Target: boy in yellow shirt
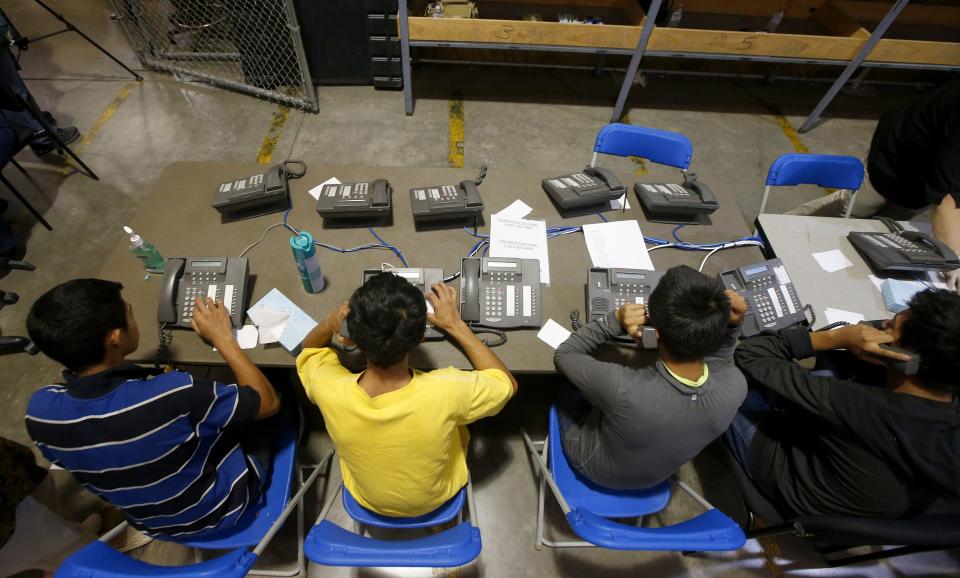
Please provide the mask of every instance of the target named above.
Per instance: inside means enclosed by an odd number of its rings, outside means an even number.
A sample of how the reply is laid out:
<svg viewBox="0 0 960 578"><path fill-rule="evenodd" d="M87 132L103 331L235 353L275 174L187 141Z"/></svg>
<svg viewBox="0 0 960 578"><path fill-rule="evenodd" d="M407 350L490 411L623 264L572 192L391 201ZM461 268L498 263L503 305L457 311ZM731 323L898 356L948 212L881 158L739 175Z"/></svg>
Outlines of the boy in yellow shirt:
<svg viewBox="0 0 960 578"><path fill-rule="evenodd" d="M309 399L320 407L329 433L339 453L344 485L362 506L383 515L399 517L417 516L430 512L454 496L467 482L466 451L469 439L466 424L498 413L516 391L517 382L499 359L460 319L456 289L436 283L427 297L403 278L386 272L369 279L344 305L329 314L304 340L303 349L297 359L297 369ZM462 371L450 367L425 373L409 367L409 352L422 341L427 321L453 338L476 370ZM357 375L342 366L335 352L327 346L345 318L351 339L367 357L367 370ZM433 306L433 313L428 313L426 299Z"/></svg>

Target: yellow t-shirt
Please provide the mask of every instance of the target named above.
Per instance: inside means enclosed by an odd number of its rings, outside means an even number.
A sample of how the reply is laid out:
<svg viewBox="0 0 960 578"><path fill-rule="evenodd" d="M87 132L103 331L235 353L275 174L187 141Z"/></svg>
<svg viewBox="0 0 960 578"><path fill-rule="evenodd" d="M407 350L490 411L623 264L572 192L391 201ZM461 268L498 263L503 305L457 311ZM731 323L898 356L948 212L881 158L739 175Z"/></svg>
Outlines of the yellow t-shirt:
<svg viewBox="0 0 960 578"><path fill-rule="evenodd" d="M360 376L342 366L336 353L329 348L310 348L302 351L297 358L297 370L309 399L320 408L328 431L339 453L344 485L361 505L382 515L404 517L421 515L430 512L455 495L467 482L466 449L470 437L464 425L499 412L513 394L510 378L502 370L462 371L450 367L429 372L415 371L412 380L402 388L372 398L357 384Z"/></svg>

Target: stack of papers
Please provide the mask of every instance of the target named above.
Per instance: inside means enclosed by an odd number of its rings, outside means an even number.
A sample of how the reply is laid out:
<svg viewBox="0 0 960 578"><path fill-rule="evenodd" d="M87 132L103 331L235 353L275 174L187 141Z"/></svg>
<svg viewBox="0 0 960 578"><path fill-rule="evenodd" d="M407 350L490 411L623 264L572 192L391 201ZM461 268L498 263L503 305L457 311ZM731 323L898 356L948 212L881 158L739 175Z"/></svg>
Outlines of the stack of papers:
<svg viewBox="0 0 960 578"><path fill-rule="evenodd" d="M264 344L279 341L284 348L291 352L296 351L305 337L318 324L314 320L275 288L247 310L248 315L259 331L259 343Z"/></svg>

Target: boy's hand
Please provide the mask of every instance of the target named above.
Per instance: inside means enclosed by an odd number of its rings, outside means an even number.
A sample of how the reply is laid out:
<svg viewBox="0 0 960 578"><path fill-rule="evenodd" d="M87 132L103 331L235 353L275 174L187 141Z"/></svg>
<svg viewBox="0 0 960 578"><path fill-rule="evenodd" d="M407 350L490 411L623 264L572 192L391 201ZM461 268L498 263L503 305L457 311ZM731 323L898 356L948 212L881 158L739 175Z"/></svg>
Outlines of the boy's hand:
<svg viewBox="0 0 960 578"><path fill-rule="evenodd" d="M910 360L907 355L888 350L880 347L881 344L891 343L894 339L892 335L870 326L857 324L843 327L836 330L839 343L843 347L862 360L875 364L882 364L878 357L884 357L902 361Z"/></svg>
<svg viewBox="0 0 960 578"><path fill-rule="evenodd" d="M341 325L348 315L350 310L348 301L344 301L339 307L330 311L324 321L325 327L329 330L332 335L339 335Z"/></svg>
<svg viewBox="0 0 960 578"><path fill-rule="evenodd" d="M431 291L426 294L426 299L433 308L433 313L427 312L427 321L435 327L449 333L454 329L464 324L460 316L456 289L451 286L441 283L434 283Z"/></svg>
<svg viewBox="0 0 960 578"><path fill-rule="evenodd" d="M730 316L728 322L728 326L732 327L736 327L742 324L748 307L747 303L744 297L735 291L727 289L725 293L731 304Z"/></svg>
<svg viewBox="0 0 960 578"><path fill-rule="evenodd" d="M203 300L198 298L195 303L191 324L192 328L200 337L209 342L218 350L235 341L232 324L227 309L221 300L215 301L208 297Z"/></svg>
<svg viewBox="0 0 960 578"><path fill-rule="evenodd" d="M615 316L629 336L636 340L641 339L642 331L642 326L647 323L647 317L645 305L639 304L625 304L616 311Z"/></svg>

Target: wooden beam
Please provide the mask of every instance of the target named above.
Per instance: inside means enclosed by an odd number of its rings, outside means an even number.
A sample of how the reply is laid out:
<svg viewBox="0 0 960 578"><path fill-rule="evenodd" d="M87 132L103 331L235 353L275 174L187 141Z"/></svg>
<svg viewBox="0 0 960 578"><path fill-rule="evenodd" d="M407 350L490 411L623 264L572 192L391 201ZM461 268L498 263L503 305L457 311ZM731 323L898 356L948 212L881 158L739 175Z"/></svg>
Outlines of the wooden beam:
<svg viewBox="0 0 960 578"><path fill-rule="evenodd" d="M688 13L720 14L744 16L770 17L785 6L785 18L805 19L818 9L826 0L683 0L683 12Z"/></svg>
<svg viewBox="0 0 960 578"><path fill-rule="evenodd" d="M960 6L932 5L916 5L908 4L897 18L896 23L916 25L923 25L954 28L957 32L958 41L960 41ZM874 23L878 22L890 11L891 3L871 2L860 2L844 0L834 0L837 6L857 22Z"/></svg>
<svg viewBox="0 0 960 578"><path fill-rule="evenodd" d="M412 41L466 42L607 48L634 49L639 38L640 27L632 26L569 24L499 20L465 20L410 17L410 36ZM654 29L647 50L654 51L734 55L784 57L800 59L849 61L854 57L865 40L860 38L687 29L658 27ZM872 52L867 61L940 65L960 67L960 43L929 42L883 38Z"/></svg>
<svg viewBox="0 0 960 578"><path fill-rule="evenodd" d="M834 35L838 36L860 38L868 38L870 33L852 18L840 7L832 0L828 0L817 10L816 15L817 20Z"/></svg>

